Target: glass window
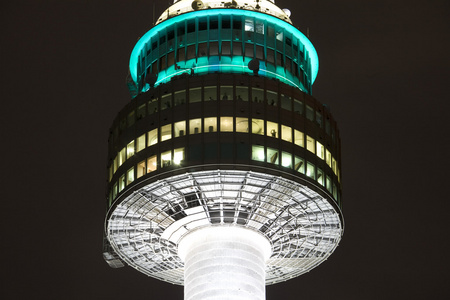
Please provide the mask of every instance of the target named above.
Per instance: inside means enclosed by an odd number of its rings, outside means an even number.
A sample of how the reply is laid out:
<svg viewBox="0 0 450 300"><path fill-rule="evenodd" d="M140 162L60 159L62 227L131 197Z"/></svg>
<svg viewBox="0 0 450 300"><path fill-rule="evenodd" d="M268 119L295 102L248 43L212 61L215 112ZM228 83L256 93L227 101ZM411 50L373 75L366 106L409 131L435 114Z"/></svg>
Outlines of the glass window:
<svg viewBox="0 0 450 300"><path fill-rule="evenodd" d="M137 178L139 178L146 174L146 169L145 160L140 162L139 162L137 166Z"/></svg>
<svg viewBox="0 0 450 300"><path fill-rule="evenodd" d="M237 100L248 101L248 88L246 87L239 86L237 87L236 88L236 94Z"/></svg>
<svg viewBox="0 0 450 300"><path fill-rule="evenodd" d="M254 48L254 45L250 43L246 43L244 44L245 48L245 54L243 54L247 57L249 57L253 58L254 56L254 50L253 52Z"/></svg>
<svg viewBox="0 0 450 300"><path fill-rule="evenodd" d="M233 117L220 117L220 131L223 132L233 132Z"/></svg>
<svg viewBox="0 0 450 300"><path fill-rule="evenodd" d="M299 172L303 174L305 173L305 166L304 159L301 158L297 156L295 156L294 159L294 167L295 171Z"/></svg>
<svg viewBox="0 0 450 300"><path fill-rule="evenodd" d="M255 32L257 33L264 34L264 22L259 20L256 20L255 23Z"/></svg>
<svg viewBox="0 0 450 300"><path fill-rule="evenodd" d="M149 146L154 145L158 143L158 130L157 128L148 132L147 146Z"/></svg>
<svg viewBox="0 0 450 300"><path fill-rule="evenodd" d="M252 32L254 32L254 22L253 18L246 18L245 21L245 31Z"/></svg>
<svg viewBox="0 0 450 300"><path fill-rule="evenodd" d="M308 162L307 164L306 173L307 176L313 179L315 179L315 166L312 164Z"/></svg>
<svg viewBox="0 0 450 300"><path fill-rule="evenodd" d="M171 139L172 137L172 124L168 124L161 127L161 141L165 141Z"/></svg>
<svg viewBox="0 0 450 300"><path fill-rule="evenodd" d="M328 176L326 176L326 187L327 189L331 194L332 190L332 185L331 178Z"/></svg>
<svg viewBox="0 0 450 300"><path fill-rule="evenodd" d="M118 185L116 182L113 187L113 194L112 192L113 195L114 200L117 196L117 191Z"/></svg>
<svg viewBox="0 0 450 300"><path fill-rule="evenodd" d="M241 42L237 41L239 42L233 42L233 55L236 56L241 56L242 54L242 46Z"/></svg>
<svg viewBox="0 0 450 300"><path fill-rule="evenodd" d="M127 159L128 159L132 156L134 155L135 151L135 142L134 140L128 144L127 147Z"/></svg>
<svg viewBox="0 0 450 300"><path fill-rule="evenodd" d="M322 128L323 127L323 123L322 116L321 112L317 111L316 112L316 122L319 126L320 127Z"/></svg>
<svg viewBox="0 0 450 300"><path fill-rule="evenodd" d="M204 132L207 133L216 132L217 130L217 118L215 117L211 117L209 118L205 118L204 121Z"/></svg>
<svg viewBox="0 0 450 300"><path fill-rule="evenodd" d="M267 91L267 102L268 104L273 106L277 106L277 94L273 92L269 91Z"/></svg>
<svg viewBox="0 0 450 300"><path fill-rule="evenodd" d="M109 183L112 179L113 173L113 165L112 163L108 170L108 174L109 176L108 175Z"/></svg>
<svg viewBox="0 0 450 300"><path fill-rule="evenodd" d="M191 103L200 102L201 100L201 88L191 88L189 91L189 102Z"/></svg>
<svg viewBox="0 0 450 300"><path fill-rule="evenodd" d="M168 109L166 108L171 108L172 104L172 99L171 94L165 94L167 95L163 95L161 99L161 110Z"/></svg>
<svg viewBox="0 0 450 300"><path fill-rule="evenodd" d="M184 155L185 151L184 148L177 148L179 149L174 149L174 156L173 161L175 165L179 165L184 159Z"/></svg>
<svg viewBox="0 0 450 300"><path fill-rule="evenodd" d="M292 168L292 154L288 153L283 151L282 153L282 157L281 162L282 166L288 168Z"/></svg>
<svg viewBox="0 0 450 300"><path fill-rule="evenodd" d="M254 88L253 87L252 92L253 101L257 103L262 103L264 100L264 91L262 89Z"/></svg>
<svg viewBox="0 0 450 300"><path fill-rule="evenodd" d="M133 167L131 168L127 171L127 173L126 184L128 185L134 181L134 167Z"/></svg>
<svg viewBox="0 0 450 300"><path fill-rule="evenodd" d="M207 43L199 43L198 46L198 55L199 57L203 56L207 56L207 50L208 52Z"/></svg>
<svg viewBox="0 0 450 300"><path fill-rule="evenodd" d="M161 153L161 167L163 168L171 165L172 159L172 155L171 151L168 151Z"/></svg>
<svg viewBox="0 0 450 300"><path fill-rule="evenodd" d="M330 121L327 119L325 122L325 130L328 135L330 135Z"/></svg>
<svg viewBox="0 0 450 300"><path fill-rule="evenodd" d="M267 62L274 64L275 60L275 54L274 50L273 50L269 48L267 50Z"/></svg>
<svg viewBox="0 0 450 300"><path fill-rule="evenodd" d="M142 150L146 147L145 142L145 134L144 134L140 136L139 136L136 141L136 152L138 152Z"/></svg>
<svg viewBox="0 0 450 300"><path fill-rule="evenodd" d="M311 137L307 135L307 150L313 153L315 153L315 140Z"/></svg>
<svg viewBox="0 0 450 300"><path fill-rule="evenodd" d="M219 54L218 43L219 42L210 42L209 46L210 56L217 56Z"/></svg>
<svg viewBox="0 0 450 300"><path fill-rule="evenodd" d="M288 126L282 125L281 128L282 131L281 134L282 139L288 142L292 142L292 128Z"/></svg>
<svg viewBox="0 0 450 300"><path fill-rule="evenodd" d="M257 134L264 135L265 130L264 129L264 120L260 119L252 119L252 132L253 134Z"/></svg>
<svg viewBox="0 0 450 300"><path fill-rule="evenodd" d="M312 121L314 120L314 112L313 108L308 105L306 105L306 115L307 119L308 119Z"/></svg>
<svg viewBox="0 0 450 300"><path fill-rule="evenodd" d="M337 188L335 184L333 182L333 196L336 201L337 199Z"/></svg>
<svg viewBox="0 0 450 300"><path fill-rule="evenodd" d="M206 101L213 100L217 100L216 87L205 87L204 90L204 100Z"/></svg>
<svg viewBox="0 0 450 300"><path fill-rule="evenodd" d="M327 165L331 168L331 154L326 148L325 150L325 157Z"/></svg>
<svg viewBox="0 0 450 300"><path fill-rule="evenodd" d="M336 162L333 156L332 159L332 169L335 174L336 174Z"/></svg>
<svg viewBox="0 0 450 300"><path fill-rule="evenodd" d="M322 159L325 159L325 153L324 146L320 143L317 141L316 142L316 146L317 156Z"/></svg>
<svg viewBox="0 0 450 300"><path fill-rule="evenodd" d="M278 164L279 162L279 154L277 149L267 148L267 162L274 164Z"/></svg>
<svg viewBox="0 0 450 300"><path fill-rule="evenodd" d="M113 170L114 174L116 172L118 167L119 155L116 155L116 156L113 162L113 166L114 166Z"/></svg>
<svg viewBox="0 0 450 300"><path fill-rule="evenodd" d="M158 103L157 99L153 99L155 98L151 99L148 103L148 113L149 115L154 113L158 112Z"/></svg>
<svg viewBox="0 0 450 300"><path fill-rule="evenodd" d="M147 159L147 173L149 173L155 171L156 171L157 167L157 159L156 155L153 156Z"/></svg>
<svg viewBox="0 0 450 300"><path fill-rule="evenodd" d="M324 175L322 170L318 168L317 169L317 179L318 183L322 185L323 187L324 183Z"/></svg>
<svg viewBox="0 0 450 300"><path fill-rule="evenodd" d="M137 119L139 120L143 118L144 116L145 118L146 112L146 105L145 103L141 105L140 105L137 110Z"/></svg>
<svg viewBox="0 0 450 300"><path fill-rule="evenodd" d="M231 86L221 86L220 89L220 99L223 100L233 100L233 87Z"/></svg>
<svg viewBox="0 0 450 300"><path fill-rule="evenodd" d="M194 134L201 133L201 119L199 118L197 119L191 119L189 122L189 132L190 134Z"/></svg>
<svg viewBox="0 0 450 300"><path fill-rule="evenodd" d="M252 148L252 160L260 161L264 162L265 160L264 148L263 146L259 146L253 145Z"/></svg>
<svg viewBox="0 0 450 300"><path fill-rule="evenodd" d="M279 137L278 128L278 124L273 122L268 121L267 124L267 136L268 136L272 137L277 138Z"/></svg>
<svg viewBox="0 0 450 300"><path fill-rule="evenodd" d="M241 132L248 133L249 131L249 127L248 118L244 118L238 117L236 119L236 132Z"/></svg>
<svg viewBox="0 0 450 300"><path fill-rule="evenodd" d="M195 52L195 45L189 45L187 48L187 58L188 60L194 58L195 58L196 53Z"/></svg>
<svg viewBox="0 0 450 300"><path fill-rule="evenodd" d="M125 162L126 158L126 147L122 149L119 153L119 161L118 166L120 166Z"/></svg>
<svg viewBox="0 0 450 300"><path fill-rule="evenodd" d="M184 90L183 91L179 91L175 92L174 97L174 106L179 106L177 105L185 104L186 94Z"/></svg>
<svg viewBox="0 0 450 300"><path fill-rule="evenodd" d="M174 136L177 137L184 136L186 133L186 121L179 121L181 122L176 122L174 125Z"/></svg>
<svg viewBox="0 0 450 300"><path fill-rule="evenodd" d="M222 43L222 47L221 51L222 55L230 55L231 53L231 42L227 41L223 41Z"/></svg>
<svg viewBox="0 0 450 300"><path fill-rule="evenodd" d="M294 141L295 145L299 146L304 147L304 136L303 132L294 129Z"/></svg>
<svg viewBox="0 0 450 300"><path fill-rule="evenodd" d="M294 99L294 112L298 114L303 114L303 104L300 100Z"/></svg>
<svg viewBox="0 0 450 300"><path fill-rule="evenodd" d="M292 110L291 103L291 98L289 96L282 94L281 95L281 106L282 108L290 111Z"/></svg>
<svg viewBox="0 0 450 300"><path fill-rule="evenodd" d="M125 174L123 175L119 178L119 192L120 192L124 189L126 185L125 180Z"/></svg>

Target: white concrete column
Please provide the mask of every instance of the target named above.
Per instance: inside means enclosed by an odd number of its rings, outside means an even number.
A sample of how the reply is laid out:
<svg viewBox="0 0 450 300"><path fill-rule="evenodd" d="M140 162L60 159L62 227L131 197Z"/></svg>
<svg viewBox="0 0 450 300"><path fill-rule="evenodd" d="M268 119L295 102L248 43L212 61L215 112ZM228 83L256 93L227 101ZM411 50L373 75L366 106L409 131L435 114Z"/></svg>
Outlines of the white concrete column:
<svg viewBox="0 0 450 300"><path fill-rule="evenodd" d="M178 252L185 265L184 294L184 300L265 300L265 265L272 252L271 245L267 238L253 230L241 227L227 226L211 226L196 230L183 237L178 247Z"/></svg>

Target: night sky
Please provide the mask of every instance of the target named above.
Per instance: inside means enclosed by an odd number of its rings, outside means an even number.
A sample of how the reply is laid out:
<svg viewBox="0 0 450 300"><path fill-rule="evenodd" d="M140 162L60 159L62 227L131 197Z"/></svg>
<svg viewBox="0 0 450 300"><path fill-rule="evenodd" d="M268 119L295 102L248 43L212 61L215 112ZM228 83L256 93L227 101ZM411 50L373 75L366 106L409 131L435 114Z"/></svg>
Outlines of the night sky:
<svg viewBox="0 0 450 300"><path fill-rule="evenodd" d="M449 198L450 120L450 2L446 0L413 1L397 0L349 0L337 1L303 0L275 0L278 6L291 9L293 23L305 34L309 27L309 36L319 55L320 70L312 91L315 98L329 106L339 126L342 143L342 162L345 232L339 247L322 265L308 273L290 281L267 287L267 299L449 299ZM130 99L126 84L129 56L138 38L152 27L153 1L157 18L168 5L166 1L136 0L83 1L67 0L15 0L0 3L1 123L1 268L2 276L0 293L1 299L183 299L183 288L150 278L130 268L112 269L102 259L102 233L105 214L105 196L108 131L115 116Z"/></svg>

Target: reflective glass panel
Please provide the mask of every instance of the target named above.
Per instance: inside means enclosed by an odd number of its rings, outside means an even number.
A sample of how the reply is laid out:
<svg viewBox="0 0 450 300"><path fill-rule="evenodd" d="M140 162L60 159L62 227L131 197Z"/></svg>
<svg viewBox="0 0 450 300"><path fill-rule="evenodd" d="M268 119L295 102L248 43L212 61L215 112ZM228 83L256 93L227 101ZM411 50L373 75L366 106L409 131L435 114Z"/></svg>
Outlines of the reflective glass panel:
<svg viewBox="0 0 450 300"><path fill-rule="evenodd" d="M305 166L304 159L301 158L297 156L295 156L294 159L294 167L295 171L297 171L303 174L305 173Z"/></svg>

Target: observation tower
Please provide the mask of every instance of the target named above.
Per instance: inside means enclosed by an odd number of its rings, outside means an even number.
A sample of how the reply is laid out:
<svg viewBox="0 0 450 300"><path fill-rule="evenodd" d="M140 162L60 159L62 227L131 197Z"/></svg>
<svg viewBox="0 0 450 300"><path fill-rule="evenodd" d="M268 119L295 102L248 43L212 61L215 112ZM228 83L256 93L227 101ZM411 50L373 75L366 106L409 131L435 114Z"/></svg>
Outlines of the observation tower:
<svg viewBox="0 0 450 300"><path fill-rule="evenodd" d="M154 26L138 41L131 54L128 85L132 99L117 115L110 130L107 172L107 209L103 256L107 263L115 268L127 265L149 276L178 285L184 285L186 300L209 299L236 299L265 300L265 285L287 280L309 271L327 259L336 248L343 234L344 224L342 215L340 141L337 125L328 109L311 96L312 86L318 72L318 56L312 44L291 22L289 10L278 8L272 0L220 1L176 0L159 18Z"/></svg>

